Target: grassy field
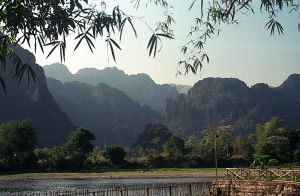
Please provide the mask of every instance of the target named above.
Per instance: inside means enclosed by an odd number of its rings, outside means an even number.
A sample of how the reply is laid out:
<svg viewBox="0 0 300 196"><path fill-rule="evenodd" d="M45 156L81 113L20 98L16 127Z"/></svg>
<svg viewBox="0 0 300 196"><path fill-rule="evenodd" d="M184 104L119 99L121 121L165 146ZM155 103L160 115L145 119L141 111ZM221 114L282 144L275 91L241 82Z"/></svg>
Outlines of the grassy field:
<svg viewBox="0 0 300 196"><path fill-rule="evenodd" d="M215 177L215 168L193 168L189 169L185 168L161 168L159 169L146 170L136 169L123 169L109 170L89 171L72 172L50 173L25 173L6 175L0 175L0 180L37 179L86 179L109 178L167 178L189 178L208 177L212 178ZM220 168L218 171L219 177L224 177L226 172L226 168Z"/></svg>

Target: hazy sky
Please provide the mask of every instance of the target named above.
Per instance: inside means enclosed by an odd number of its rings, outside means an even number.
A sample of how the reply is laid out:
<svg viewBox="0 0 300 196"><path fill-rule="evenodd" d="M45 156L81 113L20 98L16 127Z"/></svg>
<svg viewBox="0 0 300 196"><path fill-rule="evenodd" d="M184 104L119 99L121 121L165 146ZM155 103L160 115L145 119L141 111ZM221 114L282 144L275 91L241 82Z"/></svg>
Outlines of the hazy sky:
<svg viewBox="0 0 300 196"><path fill-rule="evenodd" d="M250 86L256 83L262 82L274 86L279 86L291 73L300 73L300 32L298 32L298 24L300 20L298 12L294 12L290 14L284 13L280 15L279 20L283 25L285 30L283 36L276 35L271 37L264 24L268 21L268 18L257 10L255 14L244 15L240 16L240 24L236 25L224 26L219 37L208 42L207 48L207 52L210 58L210 64L205 66L204 68L198 75L176 76L178 61L182 59L179 47L187 41L187 34L193 21L194 17L200 14L200 9L197 5L189 12L187 11L192 0L184 0L168 1L174 6L173 12L176 23L174 26L175 40L164 40L161 52L157 55L155 59L149 57L146 48L151 32L144 22L145 20L150 26L155 22L162 18L163 14L162 10L152 5L146 8L144 4L136 11L130 0L109 0L108 3L108 9L112 6L119 4L121 9L137 17L142 17L143 20L136 18L134 22L138 32L138 38L135 38L130 28L127 29L125 34L121 43L122 51L116 53L117 62L115 63L109 53L110 59L108 60L106 45L103 38L96 41L96 49L93 55L84 42L76 52L72 52L76 44L72 39L68 40L65 65L66 64L70 71L74 73L80 69L88 67L94 67L98 69L102 69L108 66L115 66L120 69L124 70L127 74L148 73L156 83L171 83L192 85L199 80L208 77L233 77L238 78L246 82ZM36 53L37 62L42 66L60 61L58 50L52 56L46 59L47 54Z"/></svg>

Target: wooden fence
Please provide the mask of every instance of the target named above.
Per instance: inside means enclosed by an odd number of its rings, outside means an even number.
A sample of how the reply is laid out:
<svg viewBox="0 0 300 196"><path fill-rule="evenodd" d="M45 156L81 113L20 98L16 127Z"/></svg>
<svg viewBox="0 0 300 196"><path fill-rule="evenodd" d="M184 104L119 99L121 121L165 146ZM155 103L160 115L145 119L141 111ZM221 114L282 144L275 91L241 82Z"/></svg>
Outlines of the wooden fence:
<svg viewBox="0 0 300 196"><path fill-rule="evenodd" d="M262 180L273 179L284 180L290 178L294 176L300 176L300 170L298 169L282 169L278 168L272 169L260 169L240 168L227 168L227 178L231 180Z"/></svg>
<svg viewBox="0 0 300 196"><path fill-rule="evenodd" d="M18 196L207 196L211 195L212 183L210 182L200 182L198 183L191 183L169 184L151 185L147 185L117 186L104 188L94 189L78 189L60 190L56 190L40 192L32 192L12 193L8 193L5 195Z"/></svg>

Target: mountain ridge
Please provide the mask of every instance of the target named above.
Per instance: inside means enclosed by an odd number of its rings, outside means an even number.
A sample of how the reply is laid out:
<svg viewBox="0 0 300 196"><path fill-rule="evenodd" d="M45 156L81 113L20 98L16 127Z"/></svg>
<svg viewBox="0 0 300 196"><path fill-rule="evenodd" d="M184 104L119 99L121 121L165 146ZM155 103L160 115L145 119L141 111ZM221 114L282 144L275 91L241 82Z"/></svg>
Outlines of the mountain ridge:
<svg viewBox="0 0 300 196"><path fill-rule="evenodd" d="M131 146L148 123L152 122L152 120L159 119L157 113L148 106L141 106L138 102L134 101L123 92L115 88L110 87L104 83L100 83L96 86L93 86L75 81L63 83L57 80L48 77L47 82L48 86L55 99L63 111L67 113L73 124L81 127L85 127L95 134L96 138L95 144L102 146L117 144L127 146Z"/></svg>
<svg viewBox="0 0 300 196"><path fill-rule="evenodd" d="M31 124L37 133L38 147L58 145L66 142L68 135L75 128L70 121L65 113L62 112L54 100L48 89L46 82L46 78L44 74L43 68L36 63L35 57L32 53L18 45L14 46L14 52L20 57L23 63L29 64L35 73L36 77L36 84L31 80L28 85L27 80L28 75L24 73L23 79L19 85L18 82L13 76L14 70L12 62L8 62L7 68L5 72L1 72L0 75L6 83L7 93L0 93L0 110L1 114L0 119L0 123L11 121L21 121L25 119L29 119Z"/></svg>
<svg viewBox="0 0 300 196"><path fill-rule="evenodd" d="M208 125L213 125L217 126L226 125L233 125L237 133L246 134L255 132L255 127L257 123L263 123L269 120L274 116L278 116L282 118L286 121L286 125L293 128L300 128L300 123L296 120L300 118L300 74L292 74L279 86L274 88L262 83L259 83L249 87L241 80L233 78L206 78L197 82L189 91L187 96L179 95L173 99L167 99L162 110L162 115L163 121L175 134L185 138L191 134L197 134Z"/></svg>
<svg viewBox="0 0 300 196"><path fill-rule="evenodd" d="M60 81L65 82L76 81L84 83L95 86L99 83L104 83L110 86L118 89L124 91L126 95L143 105L148 105L154 109L160 111L162 107L163 103L166 98L173 97L177 96L179 94L177 89L167 84L160 85L154 82L149 75L142 73L131 75L126 74L124 71L120 70L115 67L107 67L101 70L94 68L87 68L81 69L74 74L73 74L68 70L66 71L67 67L62 64L55 63L44 67L45 73L47 77L51 77ZM65 77L61 76L65 74Z"/></svg>

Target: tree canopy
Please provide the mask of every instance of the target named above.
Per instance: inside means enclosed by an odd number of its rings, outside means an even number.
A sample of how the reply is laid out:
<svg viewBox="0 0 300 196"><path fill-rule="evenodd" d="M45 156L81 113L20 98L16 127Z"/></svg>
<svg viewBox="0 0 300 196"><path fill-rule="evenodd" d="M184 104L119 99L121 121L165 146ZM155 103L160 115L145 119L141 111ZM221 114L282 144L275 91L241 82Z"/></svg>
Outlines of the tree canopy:
<svg viewBox="0 0 300 196"><path fill-rule="evenodd" d="M274 117L263 125L258 124L256 129L257 133L257 143L256 147L257 155L260 156L266 157L266 161L271 162L286 163L292 161L294 157L294 152L298 151L300 133L299 130L285 128L281 127L284 121L278 117Z"/></svg>
<svg viewBox="0 0 300 196"><path fill-rule="evenodd" d="M35 162L35 157L33 151L37 141L36 133L29 123L29 120L25 120L19 123L15 121L7 122L9 123L4 123L0 125L0 168L7 170L16 169L14 168L21 169L29 169L33 167Z"/></svg>
<svg viewBox="0 0 300 196"><path fill-rule="evenodd" d="M185 151L184 144L184 140L181 139L175 136L171 136L167 142L163 145L164 151L164 152L168 154L168 156L173 158L176 159L177 159L183 156Z"/></svg>
<svg viewBox="0 0 300 196"><path fill-rule="evenodd" d="M114 166L120 164L122 164L124 161L124 159L126 155L125 149L121 146L109 146L111 147L107 147L103 153L103 156L110 161L113 165Z"/></svg>
<svg viewBox="0 0 300 196"><path fill-rule="evenodd" d="M93 133L90 132L90 131L83 128L77 128L75 131L71 132L69 137L67 143L65 143L65 149L70 152L73 153L77 153L85 155L89 153L93 150L94 146L91 142L91 140L95 140L96 139Z"/></svg>

